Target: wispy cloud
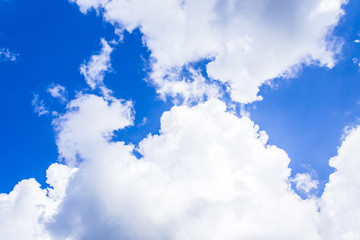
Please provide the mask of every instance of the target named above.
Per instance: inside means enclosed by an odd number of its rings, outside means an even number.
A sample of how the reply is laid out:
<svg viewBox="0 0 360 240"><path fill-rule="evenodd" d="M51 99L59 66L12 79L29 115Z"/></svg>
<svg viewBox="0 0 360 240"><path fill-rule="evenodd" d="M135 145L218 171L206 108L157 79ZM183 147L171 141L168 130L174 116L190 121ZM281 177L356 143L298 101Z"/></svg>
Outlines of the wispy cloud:
<svg viewBox="0 0 360 240"><path fill-rule="evenodd" d="M102 47L100 53L92 56L91 57L89 61L81 65L80 70L81 74L84 76L87 83L93 90L97 87L102 87L105 74L107 72L111 70L111 62L110 55L113 50L113 49L108 43L105 39L101 39L101 43Z"/></svg>
<svg viewBox="0 0 360 240"><path fill-rule="evenodd" d="M47 90L53 98L58 98L62 103L67 102L66 94L66 90L65 87L58 84L52 84Z"/></svg>
<svg viewBox="0 0 360 240"><path fill-rule="evenodd" d="M357 58L353 58L352 60L354 65L358 66L360 70L360 60Z"/></svg>
<svg viewBox="0 0 360 240"><path fill-rule="evenodd" d="M8 61L12 62L16 61L18 56L20 55L18 54L17 54L10 52L10 50L6 48L1 48L0 51L0 62L4 62Z"/></svg>
<svg viewBox="0 0 360 240"><path fill-rule="evenodd" d="M49 112L45 105L44 101L42 100L38 94L34 94L33 100L32 101L32 105L35 113L36 113L40 116L49 114Z"/></svg>

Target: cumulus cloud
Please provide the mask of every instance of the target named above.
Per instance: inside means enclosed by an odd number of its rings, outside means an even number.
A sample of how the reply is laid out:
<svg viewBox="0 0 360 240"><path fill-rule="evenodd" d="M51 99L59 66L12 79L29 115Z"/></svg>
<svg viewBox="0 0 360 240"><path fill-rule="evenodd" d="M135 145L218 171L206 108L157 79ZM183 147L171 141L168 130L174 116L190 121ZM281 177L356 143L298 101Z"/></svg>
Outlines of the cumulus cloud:
<svg viewBox="0 0 360 240"><path fill-rule="evenodd" d="M104 98L93 95L89 95L85 94L80 96L69 103L67 107L68 111L67 113L54 120L54 124L55 128L59 133L57 137L57 146L58 144L60 158L64 159L69 165L76 165L79 160L91 157L96 149L94 145L102 146L105 139L109 140L113 136L113 131L133 124L133 116L132 103L117 99L114 98L105 100Z"/></svg>
<svg viewBox="0 0 360 240"><path fill-rule="evenodd" d="M59 128L59 151L66 160L72 162L79 155L80 166L76 175L69 184L67 197L63 202L59 212L48 225L49 232L60 239L164 239L247 239L251 238L272 239L317 239L316 219L317 215L315 202L311 200L304 201L292 191L288 181L290 171L288 167L289 159L284 151L274 146L266 145L267 137L249 118L239 118L226 112L226 105L215 99L195 107L176 107L162 116L160 135L147 136L140 144L138 150L143 156L139 161L132 153L135 147L119 142L109 142L109 132L130 123L129 115L120 113L124 110L124 106L109 106L104 99L91 95L87 96L76 101L77 111L67 113L61 120L62 124ZM80 120L93 119L79 130ZM105 122L117 115L117 121L112 121L113 125Z"/></svg>
<svg viewBox="0 0 360 240"><path fill-rule="evenodd" d="M350 132L339 149L338 155L329 162L337 171L331 175L322 197L302 200L291 188L289 178L291 170L288 166L290 160L284 151L267 143L268 136L247 117L238 117L226 111L226 104L213 99L193 107L177 106L162 115L160 134L146 136L137 147L112 140L114 130L120 130L133 124L134 115L131 102L115 99L109 99L89 94L82 94L70 102L66 113L55 120L54 125L56 129L59 154L67 165L55 164L50 167L47 174L49 189L42 189L34 179L21 181L11 193L0 195L0 221L5 228L0 228L0 235L7 239L237 239L355 240L359 238L360 230L357 224L360 220L359 191L359 176L358 145L360 141L360 129L356 128ZM317 184L304 174L296 177L300 189L309 190ZM141 153L141 159L135 158L134 150ZM24 225L24 231L16 230Z"/></svg>
<svg viewBox="0 0 360 240"><path fill-rule="evenodd" d="M149 136L141 142L138 150L143 156L139 161L132 153L135 147L119 142L108 141L112 131L127 126L133 122L128 103L115 102L111 103L103 98L92 95L84 95L71 102L67 113L55 122L58 132L58 143L60 155L70 164L78 163L79 169L69 183L66 196L55 214L45 223L40 222L40 229L44 228L53 239L160 239L236 239L243 238L280 239L317 239L316 218L317 214L315 201L310 200L304 201L292 191L288 181L290 171L288 167L289 159L283 150L266 144L267 137L248 117L239 118L227 112L225 104L217 100L212 100L195 107L175 107L161 117L161 134ZM31 216L37 220L41 214ZM55 194L50 194L50 200ZM55 184L54 189L60 186Z"/></svg>
<svg viewBox="0 0 360 240"><path fill-rule="evenodd" d="M15 239L34 240L48 240L53 239L46 229L45 225L57 211L57 208L66 194L66 188L69 180L76 171L76 169L71 169L64 165L56 164L57 163L51 165L47 171L47 182L50 186L46 189L41 189L40 184L34 179L30 179L19 182L9 194L0 194L0 239L17 240Z"/></svg>
<svg viewBox="0 0 360 240"><path fill-rule="evenodd" d="M18 54L17 54L10 52L10 50L6 48L1 48L0 51L0 62L4 62L9 61L13 62L17 60Z"/></svg>
<svg viewBox="0 0 360 240"><path fill-rule="evenodd" d="M101 42L102 48L99 54L91 56L90 60L88 62L81 65L80 70L81 74L85 77L86 83L92 88L90 89L94 89L98 87L102 87L104 78L106 72L111 70L111 64L110 55L113 50L113 49L105 39L101 39Z"/></svg>
<svg viewBox="0 0 360 240"><path fill-rule="evenodd" d="M124 0L69 0L76 3L84 13L92 9L103 12L105 20L131 32L135 28L140 28L144 35L144 42L151 51L153 70L150 77L161 95L174 95L186 92L186 84L177 84L173 82L182 79L177 74L182 67L202 59L213 59L207 66L207 73L212 78L230 84L232 99L245 103L261 99L257 94L259 90L259 86L271 79L278 77L294 76L301 65L315 64L320 66L333 67L336 61L335 55L340 51L341 41L331 36L331 31L343 14L342 6L347 0L298 0L294 1L272 0L243 0L239 1L225 0L212 0L208 1L200 0L185 1L179 0L150 0L145 2L141 0L128 1ZM167 87L172 84L178 87Z"/></svg>
<svg viewBox="0 0 360 240"><path fill-rule="evenodd" d="M329 182L326 186L324 193L321 199L321 210L322 224L321 229L325 239L333 240L337 239L348 240L353 240L360 239L360 225L358 224L360 221L360 177L359 173L360 169L360 152L359 148L360 140L360 128L359 126L349 131L347 136L338 150L338 155L330 160L330 166L336 169L335 173L330 175Z"/></svg>

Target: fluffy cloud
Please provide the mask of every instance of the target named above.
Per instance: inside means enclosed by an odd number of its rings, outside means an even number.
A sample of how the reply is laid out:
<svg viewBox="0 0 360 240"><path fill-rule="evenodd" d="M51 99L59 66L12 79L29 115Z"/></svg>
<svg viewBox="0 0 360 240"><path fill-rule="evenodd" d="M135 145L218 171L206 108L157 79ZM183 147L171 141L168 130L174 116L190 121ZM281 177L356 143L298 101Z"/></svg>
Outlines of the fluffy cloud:
<svg viewBox="0 0 360 240"><path fill-rule="evenodd" d="M335 63L335 56L341 48L341 42L331 36L331 31L343 14L342 6L347 0L297 0L293 1L273 0L243 0L239 1L227 0L194 0L190 1L176 0L151 0L147 1L137 0L70 0L79 5L81 11L86 12L92 9L101 10L106 20L129 31L139 27L144 34L144 43L150 48L153 61L153 71L151 75L152 80L161 95L173 95L185 93L186 82L178 78L181 67L205 58L214 60L207 65L207 72L210 77L230 84L232 99L245 103L260 99L257 95L259 86L267 81L276 77L294 76L302 64L316 64L320 66L332 67ZM173 88L168 86L179 80L183 81L183 85Z"/></svg>
<svg viewBox="0 0 360 240"><path fill-rule="evenodd" d="M133 124L133 116L132 103L113 98L105 100L104 98L93 95L84 94L79 96L68 104L67 108L68 110L66 114L54 120L54 124L55 128L59 133L57 137L57 143L59 150L60 159L64 159L69 165L75 165L82 159L88 159L96 156L100 157L103 153L95 153L99 149L94 146L102 147L112 136L113 131Z"/></svg>
<svg viewBox="0 0 360 240"><path fill-rule="evenodd" d="M0 223L1 227L0 234L1 239L50 239L50 237L44 229L44 225L42 223L42 217L47 211L53 207L53 202L46 197L46 190L42 190L37 182L33 179L24 180L17 184L12 192L8 194L0 194Z"/></svg>
<svg viewBox="0 0 360 240"><path fill-rule="evenodd" d="M317 189L319 182L316 180L312 179L311 175L307 173L299 173L294 176L296 177L290 180L294 183L295 183L295 185L296 189L305 193L308 194L314 189Z"/></svg>
<svg viewBox="0 0 360 240"><path fill-rule="evenodd" d="M48 240L53 239L46 229L46 224L57 211L57 208L66 194L66 188L69 180L76 171L76 169L71 169L64 165L56 164L57 163L51 165L47 171L47 183L51 186L46 189L41 189L39 183L37 183L35 179L24 180L17 184L13 190L13 191L8 194L0 194L0 239L17 240L15 239L34 240Z"/></svg>
<svg viewBox="0 0 360 240"><path fill-rule="evenodd" d="M77 160L80 165L78 171L70 181L66 196L57 214L46 224L46 228L54 239L157 239L237 239L241 238L282 239L318 239L316 224L317 215L315 202L311 200L304 201L292 191L288 181L290 171L288 167L289 159L284 151L274 146L266 145L267 137L265 133L259 131L252 121L245 117L239 118L225 111L226 105L217 100L212 100L195 107L174 107L171 111L164 114L161 121L161 134L147 137L141 143L138 150L144 155L139 161L132 153L135 147L119 142L111 142L109 136L113 130L124 127L132 122L127 103L110 103L105 99L92 95L84 95L71 102L69 111L57 121L59 151L66 161L72 164Z"/></svg>
<svg viewBox="0 0 360 240"><path fill-rule="evenodd" d="M360 126L351 130L339 149L338 150L338 155L330 160L330 166L336 169L336 172L330 175L329 182L326 186L324 193L321 200L322 225L322 229L321 229L325 239L333 240L337 239L348 240L353 240L360 239L360 225L358 224L360 221L360 177L359 173L360 169L360 152L359 148L360 140Z"/></svg>
<svg viewBox="0 0 360 240"><path fill-rule="evenodd" d="M54 121L58 136L57 141L60 156L70 166L78 165L78 169L58 164L52 165L47 172L48 182L52 187L43 191L33 178L19 183L10 194L1 194L0 199L0 218L1 226L0 235L7 239L219 239L249 239L354 240L359 238L360 229L357 224L360 220L359 191L360 180L357 173L360 168L358 158L358 145L360 141L360 128L354 129L343 142L338 155L329 162L337 170L331 176L321 199L302 199L291 189L289 159L283 150L267 144L268 137L247 117L239 118L227 112L225 104L217 100L211 100L193 107L177 106L162 115L160 135L150 135L141 141L138 148L112 140L113 131L127 127L133 123L133 112L131 102L85 94L70 102L66 113ZM142 156L139 160L132 154L136 149ZM16 231L22 226L25 231Z"/></svg>

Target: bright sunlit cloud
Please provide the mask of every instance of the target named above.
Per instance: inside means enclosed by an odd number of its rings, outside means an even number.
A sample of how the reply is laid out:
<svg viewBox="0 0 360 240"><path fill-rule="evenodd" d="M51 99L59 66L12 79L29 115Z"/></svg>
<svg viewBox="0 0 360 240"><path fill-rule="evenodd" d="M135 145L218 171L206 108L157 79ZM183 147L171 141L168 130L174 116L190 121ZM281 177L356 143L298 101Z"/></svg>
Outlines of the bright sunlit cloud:
<svg viewBox="0 0 360 240"><path fill-rule="evenodd" d="M234 100L245 103L262 99L258 95L259 87L267 81L277 77L295 76L302 63L308 65L312 64L332 68L336 61L336 55L341 49L341 39L333 37L331 31L344 13L342 9L345 0L311 0L283 1L275 0L237 1L217 0L205 1L201 0L185 1L174 0L146 1L137 0L133 1L115 0L110 1L98 0L71 0L79 5L81 11L85 13L94 9L103 12L105 20L131 32L138 26L144 35L144 42L151 51L153 59L152 72L150 77L161 95L186 94L186 83L178 87L167 87L181 79L179 75L182 67L202 59L214 59L207 66L207 72L210 77L231 84L231 95Z"/></svg>
<svg viewBox="0 0 360 240"><path fill-rule="evenodd" d="M296 0L292 1L274 0L193 0L189 1L175 0L71 0L85 15L93 10L113 27L111 38L97 37L99 46L84 56L74 68L86 85L72 89L60 81L49 79L45 87L46 95L33 94L31 103L33 112L38 116L49 115L57 149L57 161L48 167L44 184L36 178L25 179L16 184L11 192L0 194L0 239L49 240L113 239L144 240L162 239L177 240L242 240L360 240L360 148L360 126L347 127L335 156L328 160L333 170L323 192L314 170L292 173L291 162L286 150L273 144L267 132L254 122L244 104L262 100L258 89L264 84L271 84L272 79L296 77L302 68L310 65L330 69L336 65L345 41L332 32L345 12L346 0ZM132 130L154 123L152 118L136 116L140 105L131 97L123 98L103 81L115 66L115 56L134 48L130 45L116 53L127 39L123 36L136 30L142 33L142 42L150 52L150 70L142 69L149 88L155 88L159 99L174 102L168 111L162 111L158 131L148 132L138 142L121 139ZM116 69L139 68L131 58ZM113 80L129 85L136 78L118 79L116 75ZM2 49L0 55L13 62L11 52ZM360 63L356 57L350 65ZM303 118L312 116L307 111ZM112 40L120 36L121 41Z"/></svg>

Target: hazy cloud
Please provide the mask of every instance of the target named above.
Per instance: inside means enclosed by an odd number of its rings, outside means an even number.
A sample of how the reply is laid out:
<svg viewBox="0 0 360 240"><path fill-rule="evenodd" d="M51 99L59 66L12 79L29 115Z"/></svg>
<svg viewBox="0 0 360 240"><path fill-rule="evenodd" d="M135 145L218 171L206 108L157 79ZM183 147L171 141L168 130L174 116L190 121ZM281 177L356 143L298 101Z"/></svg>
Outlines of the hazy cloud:
<svg viewBox="0 0 360 240"><path fill-rule="evenodd" d="M49 112L45 105L45 103L40 97L38 94L34 94L33 100L32 101L32 105L35 113L36 113L40 116L44 115L49 114Z"/></svg>
<svg viewBox="0 0 360 240"><path fill-rule="evenodd" d="M9 61L13 62L17 60L18 54L17 54L10 52L10 50L6 48L1 48L0 51L0 62L4 62Z"/></svg>
<svg viewBox="0 0 360 240"><path fill-rule="evenodd" d="M52 84L47 90L47 91L53 98L57 98L62 102L66 102L67 100L66 95L66 91L65 87L58 84Z"/></svg>

